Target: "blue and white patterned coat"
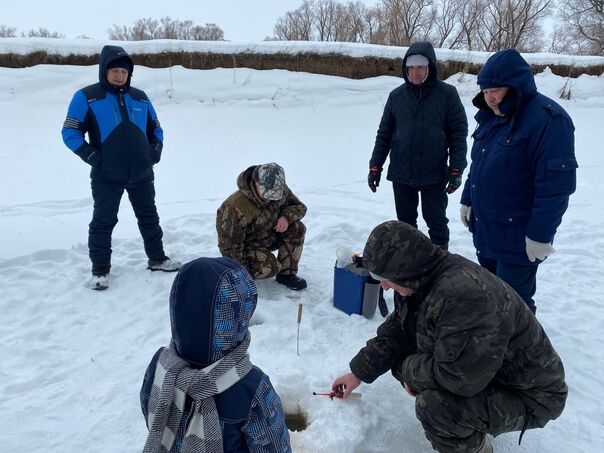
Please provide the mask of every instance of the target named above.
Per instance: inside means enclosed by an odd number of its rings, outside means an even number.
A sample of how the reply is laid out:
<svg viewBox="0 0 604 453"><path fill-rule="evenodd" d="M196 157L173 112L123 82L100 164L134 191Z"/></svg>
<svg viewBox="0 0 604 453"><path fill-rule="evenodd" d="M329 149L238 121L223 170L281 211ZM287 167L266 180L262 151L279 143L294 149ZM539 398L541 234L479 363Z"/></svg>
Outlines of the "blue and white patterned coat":
<svg viewBox="0 0 604 453"><path fill-rule="evenodd" d="M257 293L255 283L246 270L233 259L224 258L200 258L184 265L175 279L170 296L170 312L173 345L178 354L190 363L193 368L202 368L220 359L234 349L244 340L251 317L256 307ZM224 392L214 397L223 436L224 452L282 453L291 452L289 437L281 402L268 377L260 368L254 366L244 378ZM147 369L140 394L142 412L147 420L148 405L160 350L156 352ZM184 414L171 453L178 453L191 415L192 400L187 396Z"/></svg>

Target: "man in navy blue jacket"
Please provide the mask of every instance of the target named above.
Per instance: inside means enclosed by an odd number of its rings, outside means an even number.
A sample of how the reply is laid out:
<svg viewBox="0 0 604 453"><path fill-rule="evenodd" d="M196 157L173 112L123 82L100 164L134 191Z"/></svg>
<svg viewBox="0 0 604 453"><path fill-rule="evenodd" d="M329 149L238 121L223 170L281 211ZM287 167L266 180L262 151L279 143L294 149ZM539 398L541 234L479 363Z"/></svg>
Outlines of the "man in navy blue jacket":
<svg viewBox="0 0 604 453"><path fill-rule="evenodd" d="M92 268L91 288L101 290L108 288L111 260L111 234L118 220L117 216L122 195L126 189L137 219L147 256L149 270L177 271L181 264L165 256L162 241L162 233L155 203L154 176L152 166L159 162L163 145L163 132L152 104L144 92L130 86L133 69L133 61L123 48L115 46L104 46L101 52L99 68L99 82L79 90L73 96L62 131L63 141L74 153L91 166L91 185L94 202L93 218L89 226L88 245Z"/></svg>
<svg viewBox="0 0 604 453"><path fill-rule="evenodd" d="M478 125L473 135L474 142L471 154L472 162L461 200L461 221L472 232L479 263L512 286L534 313L536 308L533 298L536 291L536 276L538 265L555 250L552 246L555 233L567 208L570 195L576 190L576 172L577 164L574 151L574 127L571 119L562 107L551 99L537 92L533 74L529 65L515 49L508 49L493 54L480 71L477 80L481 91L472 101L479 110L475 117Z"/></svg>

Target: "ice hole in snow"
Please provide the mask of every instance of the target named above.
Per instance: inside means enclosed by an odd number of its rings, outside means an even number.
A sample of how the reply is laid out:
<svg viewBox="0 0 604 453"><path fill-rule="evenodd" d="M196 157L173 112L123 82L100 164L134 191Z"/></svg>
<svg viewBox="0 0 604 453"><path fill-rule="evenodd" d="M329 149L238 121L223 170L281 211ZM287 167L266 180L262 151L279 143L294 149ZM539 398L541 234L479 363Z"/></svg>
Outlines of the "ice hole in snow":
<svg viewBox="0 0 604 453"><path fill-rule="evenodd" d="M290 431L304 431L308 426L307 414L299 410L294 413L285 413L285 423L287 427Z"/></svg>

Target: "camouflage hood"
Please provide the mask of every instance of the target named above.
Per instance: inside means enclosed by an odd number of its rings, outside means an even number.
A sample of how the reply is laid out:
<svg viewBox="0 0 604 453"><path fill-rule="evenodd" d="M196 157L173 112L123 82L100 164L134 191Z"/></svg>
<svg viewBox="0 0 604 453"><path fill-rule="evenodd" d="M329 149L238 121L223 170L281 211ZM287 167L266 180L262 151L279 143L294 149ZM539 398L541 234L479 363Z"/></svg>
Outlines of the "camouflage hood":
<svg viewBox="0 0 604 453"><path fill-rule="evenodd" d="M403 222L397 221L387 221L374 228L368 239L363 252L363 262L369 271L381 277L408 288L418 291L433 277L437 269L446 258L447 253L431 243L430 239L418 230Z"/></svg>

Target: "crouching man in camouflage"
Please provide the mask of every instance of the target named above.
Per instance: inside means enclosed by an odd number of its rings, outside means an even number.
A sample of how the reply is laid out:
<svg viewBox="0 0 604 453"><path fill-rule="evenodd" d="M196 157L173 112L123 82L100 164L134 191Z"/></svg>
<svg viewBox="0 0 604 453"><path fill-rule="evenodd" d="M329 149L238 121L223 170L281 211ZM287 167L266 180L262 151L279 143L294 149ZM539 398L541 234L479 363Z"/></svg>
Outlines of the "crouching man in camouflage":
<svg viewBox="0 0 604 453"><path fill-rule="evenodd" d="M520 439L526 429L539 428L561 415L567 396L563 365L542 327L524 302L511 287L482 267L458 255L450 254L433 245L424 234L402 222L390 221L377 226L369 236L363 254L364 264L385 289L395 289L395 310L377 330L377 336L369 341L350 362L351 373L334 380L333 389L345 389L339 396L345 398L362 382L370 383L389 370L411 396L416 397L416 414L424 429L427 438L438 452L493 452L488 434L494 436L507 432L520 431Z"/></svg>
<svg viewBox="0 0 604 453"><path fill-rule="evenodd" d="M228 197L218 209L216 224L220 252L224 256L232 258L245 266L254 279L265 279L276 276L276 281L293 290L300 290L307 287L306 281L296 275L303 247L306 228L300 220L306 215L307 208L292 192L286 184L283 168L274 162L250 167L238 176L237 181L238 190ZM278 250L277 258L273 255L272 250Z"/></svg>

